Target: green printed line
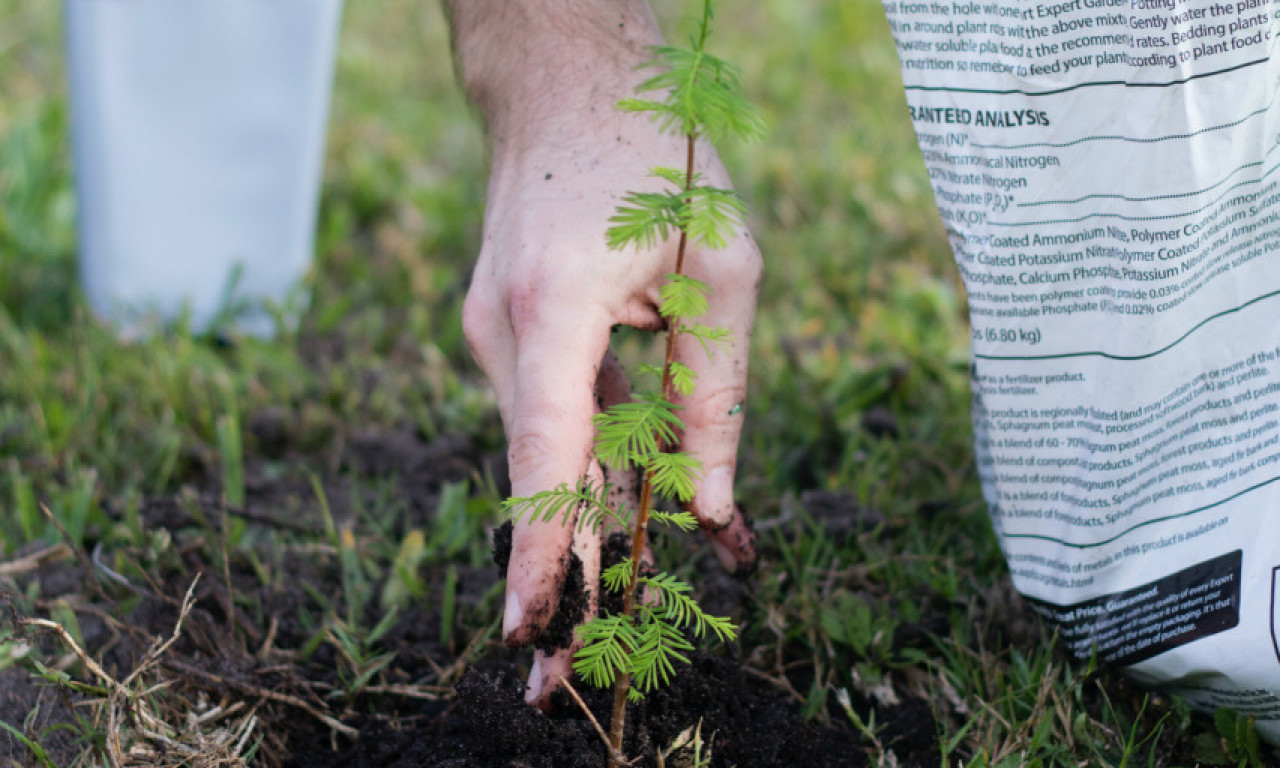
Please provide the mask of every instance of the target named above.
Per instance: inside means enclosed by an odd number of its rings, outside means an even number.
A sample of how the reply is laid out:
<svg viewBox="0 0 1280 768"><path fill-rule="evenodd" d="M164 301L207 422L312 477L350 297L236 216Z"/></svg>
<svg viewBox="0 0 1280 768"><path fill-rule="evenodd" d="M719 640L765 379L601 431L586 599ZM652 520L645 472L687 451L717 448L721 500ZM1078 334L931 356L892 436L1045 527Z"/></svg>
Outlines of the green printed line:
<svg viewBox="0 0 1280 768"><path fill-rule="evenodd" d="M1098 218L1110 218L1125 221L1150 221L1182 218L1203 212L1213 207L1219 203L1233 190L1251 184L1260 184L1277 170L1280 166L1275 166L1265 172L1256 180L1245 180L1232 185L1216 198L1197 209L1165 215L1142 217L1103 212L1088 214L1075 218L1037 221L1029 222L1004 222L987 220L987 224L991 226L1008 227L1026 227L1061 224L1079 223L1089 219Z"/></svg>
<svg viewBox="0 0 1280 768"><path fill-rule="evenodd" d="M1026 208L1049 205L1061 205L1074 204L1094 199L1107 199L1122 200L1128 202L1144 202L1175 199L1202 195L1228 182L1231 177L1244 170L1262 166L1265 161L1257 161L1245 164L1230 171L1222 180L1202 189L1186 192L1143 197L1132 197L1125 195L1106 193L1098 193L1086 195L1078 198L1065 200L1049 200L1024 203L1017 203L1018 207ZM1277 145L1273 145L1264 156L1264 160L1274 151ZM1248 183L1248 180L1236 184Z"/></svg>
<svg viewBox="0 0 1280 768"><path fill-rule="evenodd" d="M1259 483L1213 503L1181 513L1153 519L1139 523L1108 539L1092 543L1078 543L1039 534L1020 534L1002 533L1003 537L1011 539L1029 539L1045 541L1076 549L1090 549L1110 544L1131 533L1144 527L1158 523L1184 518L1212 509L1280 480L1280 475Z"/></svg>
<svg viewBox="0 0 1280 768"><path fill-rule="evenodd" d="M1085 357L1099 357L1120 361L1135 361L1147 359L1160 355L1176 346L1213 320L1241 311L1252 305L1280 295L1280 290L1261 295L1238 306L1212 315L1198 323L1177 339L1161 349L1141 355L1119 355L1098 351L1077 352L1054 355L1024 356L1004 356L973 353L973 359L999 361L1027 361L1065 359Z"/></svg>
<svg viewBox="0 0 1280 768"><path fill-rule="evenodd" d="M1270 58L1262 58L1223 69L1191 76L1182 79L1159 83L1132 83L1120 80L1110 81L1091 81L1057 89L1042 91L1030 91L1019 89L998 90L909 85L903 88L908 91L966 93L998 95L1050 96L1089 87L1110 86L1122 86L1130 88L1161 88L1184 84L1192 81L1229 73L1268 62Z"/></svg>
<svg viewBox="0 0 1280 768"><path fill-rule="evenodd" d="M1064 148L1094 141L1120 141L1132 143L1158 143L1170 140L1182 140L1241 125L1253 118L1266 113L1274 106L1276 100L1272 99L1263 107L1248 114L1236 121L1213 126L1189 133L1175 134L1151 138L1141 138L1118 135L1106 135L1085 137L1071 141L1059 143L1047 142L1007 145L973 143L969 146L982 149L1013 150L1044 147L1053 148Z"/></svg>

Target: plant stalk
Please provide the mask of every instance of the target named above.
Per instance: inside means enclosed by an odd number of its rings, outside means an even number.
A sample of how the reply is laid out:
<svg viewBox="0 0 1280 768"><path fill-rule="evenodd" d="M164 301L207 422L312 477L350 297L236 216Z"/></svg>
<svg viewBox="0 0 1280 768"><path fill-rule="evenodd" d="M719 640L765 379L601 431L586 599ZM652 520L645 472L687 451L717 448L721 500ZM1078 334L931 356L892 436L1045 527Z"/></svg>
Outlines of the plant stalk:
<svg viewBox="0 0 1280 768"><path fill-rule="evenodd" d="M646 471L642 487L632 535L631 558L631 578L623 593L623 615L629 620L634 618L642 558L647 540L647 528L653 493L653 471ZM615 681L610 728L610 768L626 768L616 758L622 751L622 744L625 727L627 696L631 683L630 673L623 671ZM673 395L672 366L674 360L676 339L680 332L678 325L667 329L666 343L661 392L662 399L670 403ZM696 135L686 134L686 191L691 190L694 174ZM681 227L674 273L682 276L688 239L688 232ZM664 447L660 438L658 447L661 452Z"/></svg>

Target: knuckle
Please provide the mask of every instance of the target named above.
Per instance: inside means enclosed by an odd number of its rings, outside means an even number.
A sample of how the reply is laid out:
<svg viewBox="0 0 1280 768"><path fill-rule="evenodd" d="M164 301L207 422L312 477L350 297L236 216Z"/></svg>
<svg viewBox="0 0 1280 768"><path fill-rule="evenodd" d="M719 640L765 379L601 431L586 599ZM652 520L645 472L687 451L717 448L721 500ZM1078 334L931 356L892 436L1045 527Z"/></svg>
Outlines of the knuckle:
<svg viewBox="0 0 1280 768"><path fill-rule="evenodd" d="M588 472L591 461L589 426L580 431L574 426L553 420L526 417L522 420L526 423L514 429L507 446L509 473L514 495L521 496L552 489L562 483L575 484Z"/></svg>
<svg viewBox="0 0 1280 768"><path fill-rule="evenodd" d="M517 337L521 336L524 332L539 325L545 315L548 290L544 283L532 277L522 277L512 281L508 290L507 299L511 318L512 328Z"/></svg>
<svg viewBox="0 0 1280 768"><path fill-rule="evenodd" d="M462 309L462 326L464 337L474 353L479 357L494 324L493 310L487 294L482 287L473 287L465 297Z"/></svg>
<svg viewBox="0 0 1280 768"><path fill-rule="evenodd" d="M764 265L763 258L754 240L745 232L733 247L703 255L709 274L713 275L718 288L733 291L757 291L763 277Z"/></svg>
<svg viewBox="0 0 1280 768"><path fill-rule="evenodd" d="M742 385L735 384L705 391L697 390L684 400L685 410L682 415L687 428L710 429L730 427L736 431L740 424L740 420L734 411L735 407L744 402L746 397L746 388Z"/></svg>
<svg viewBox="0 0 1280 768"><path fill-rule="evenodd" d="M508 459L512 483L516 484L538 475L553 454L555 448L554 441L545 433L538 431L523 431L511 437L508 446Z"/></svg>

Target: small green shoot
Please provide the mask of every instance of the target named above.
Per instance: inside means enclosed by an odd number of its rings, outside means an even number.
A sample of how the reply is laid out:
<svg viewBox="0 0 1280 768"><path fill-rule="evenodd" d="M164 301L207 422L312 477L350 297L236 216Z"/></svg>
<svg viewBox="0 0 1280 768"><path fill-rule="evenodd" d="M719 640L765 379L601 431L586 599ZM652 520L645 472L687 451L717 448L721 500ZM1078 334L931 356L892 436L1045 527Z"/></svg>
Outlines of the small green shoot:
<svg viewBox="0 0 1280 768"><path fill-rule="evenodd" d="M245 500L245 477L242 440L239 419L233 414L226 414L217 418L216 431L222 471L222 491L225 504L234 509L243 508Z"/></svg>
<svg viewBox="0 0 1280 768"><path fill-rule="evenodd" d="M3 720L0 720L0 729L7 732L23 746L28 750L41 768L58 768L49 757L47 751L37 742L33 740L21 731Z"/></svg>
<svg viewBox="0 0 1280 768"><path fill-rule="evenodd" d="M341 662L338 672L343 685L342 689L332 692L330 696L342 696L349 702L362 692L396 657L396 652L377 653L376 648L378 643L394 625L398 614L394 609L384 615L377 625L365 632L359 624L352 625L335 618L326 630L325 637L334 647Z"/></svg>
<svg viewBox="0 0 1280 768"><path fill-rule="evenodd" d="M1214 711L1213 720L1218 736L1216 740L1209 734L1202 734L1196 741L1196 758L1217 764L1235 765L1241 768L1261 768L1264 764L1261 759L1259 738L1253 717L1245 716L1227 708L1220 708Z"/></svg>
<svg viewBox="0 0 1280 768"><path fill-rule="evenodd" d="M427 557L424 531L415 528L407 532L399 547L391 566L391 571L382 589L380 603L384 611L397 607L405 607L412 601L422 598L426 592L426 584L418 573L420 567Z"/></svg>
<svg viewBox="0 0 1280 768"><path fill-rule="evenodd" d="M605 234L610 249L651 248L671 236L678 236L675 267L660 290L660 313L668 322L665 359L661 368L646 366L646 371L660 374L660 389L636 393L630 401L613 405L595 417L595 454L602 464L620 470L637 469L644 473L637 510L615 507L609 502L610 487L566 486L505 502L513 519L576 521L595 530L608 518L632 532L631 556L602 575L606 588L622 594L623 612L596 617L578 628L583 645L574 658L574 671L591 685L615 689L610 734L611 766L620 752L627 704L671 680L677 662L686 663L694 646L685 633L699 639L711 634L724 643L736 639L737 629L729 619L708 615L690 595L691 587L668 573L642 576L640 565L650 521L687 531L697 527L693 515L655 510L655 495L690 503L701 464L678 449L678 433L684 428L674 397L690 395L697 384L693 369L674 359L675 339L682 334L696 339L709 357L730 338L729 329L695 322L708 309L708 285L685 274L685 258L690 243L711 249L726 248L745 216L745 206L734 191L710 186L694 169L699 139L759 138L765 125L753 106L742 95L736 69L706 51L712 16L712 0L704 0L698 31L688 49L660 46L653 49L653 59L643 66L659 72L638 87L639 97L620 100L618 110L652 115L664 131L684 138L687 147L685 168L654 167L649 174L669 185L664 192L626 192ZM636 597L642 585L657 599L644 605Z"/></svg>
<svg viewBox="0 0 1280 768"><path fill-rule="evenodd" d="M447 567L446 576L441 595L440 628L440 642L448 647L452 645L457 609L457 595L458 579L457 568L453 563Z"/></svg>
<svg viewBox="0 0 1280 768"><path fill-rule="evenodd" d="M696 726L687 728L678 735L667 748L660 753L659 765L666 764L666 761L672 761L670 764L684 768L709 768L712 761L712 743L715 739L715 732L710 738L704 739L702 735L702 727L703 723L700 719ZM678 756L676 760L672 760L673 756Z"/></svg>

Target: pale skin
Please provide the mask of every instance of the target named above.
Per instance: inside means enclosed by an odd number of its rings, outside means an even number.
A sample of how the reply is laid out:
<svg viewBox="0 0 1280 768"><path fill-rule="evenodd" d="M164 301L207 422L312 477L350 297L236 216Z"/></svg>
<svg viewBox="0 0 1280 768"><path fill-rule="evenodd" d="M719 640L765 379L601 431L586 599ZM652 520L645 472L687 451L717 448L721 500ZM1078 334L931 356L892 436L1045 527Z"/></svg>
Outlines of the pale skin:
<svg viewBox="0 0 1280 768"><path fill-rule="evenodd" d="M613 106L648 75L637 68L662 39L654 17L644 0L448 0L456 53L467 90L485 119L492 155L482 245L463 312L464 331L476 359L493 386L508 440L512 495L523 496L588 479L599 484L606 474L592 456L592 417L599 405L625 397L626 381L606 356L611 327L623 324L657 331L663 324L657 310L659 287L675 262L675 239L650 250L609 251L604 232L623 193L660 186L647 172L654 165L684 167L685 139L663 135L646 116L618 113ZM695 339L680 339L676 356L699 374L696 392L683 400L681 447L703 462L695 499L690 505L720 562L730 571L746 570L755 563L755 539L733 499L733 478L746 389L747 355L762 262L754 241L744 230L723 251L693 249L686 257L687 272L710 285L710 310L699 322L729 328L733 339L709 359ZM556 609L570 549L582 560L588 585L596 584L600 558L599 535L554 522L517 525L508 573L503 632L508 644L525 645L536 639ZM525 698L544 707L561 676L569 677L573 647L550 654L536 652ZM715 186L732 186L713 149L700 145L698 168Z"/></svg>

